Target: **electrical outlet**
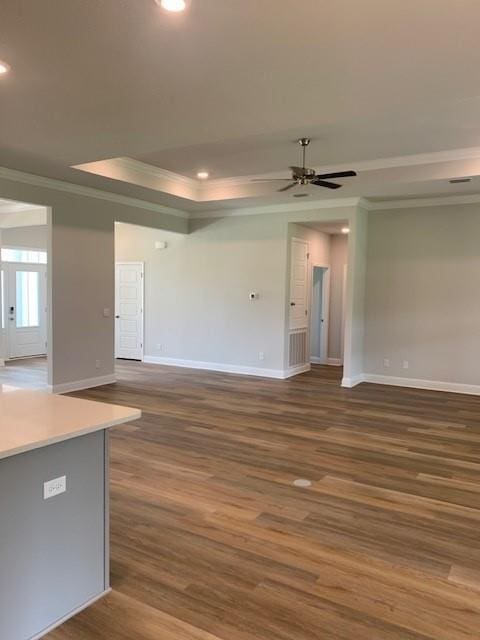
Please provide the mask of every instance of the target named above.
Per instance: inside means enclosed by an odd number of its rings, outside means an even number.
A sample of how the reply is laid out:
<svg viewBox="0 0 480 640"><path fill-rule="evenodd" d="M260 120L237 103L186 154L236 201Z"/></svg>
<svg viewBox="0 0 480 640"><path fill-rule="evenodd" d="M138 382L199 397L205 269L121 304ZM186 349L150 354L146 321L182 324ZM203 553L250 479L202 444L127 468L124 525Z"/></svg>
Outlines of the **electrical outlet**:
<svg viewBox="0 0 480 640"><path fill-rule="evenodd" d="M402 364L402 368L405 369L409 369L409 362L410 361L404 360Z"/></svg>
<svg viewBox="0 0 480 640"><path fill-rule="evenodd" d="M262 361L265 359L265 355L263 351L260 351L259 354L259 360Z"/></svg>
<svg viewBox="0 0 480 640"><path fill-rule="evenodd" d="M388 358L384 358L383 362L383 366L386 368L389 368L390 366L390 360Z"/></svg>
<svg viewBox="0 0 480 640"><path fill-rule="evenodd" d="M53 497L66 492L66 476L62 476L51 480L44 483L43 490L44 500L46 500Z"/></svg>
<svg viewBox="0 0 480 640"><path fill-rule="evenodd" d="M101 361L96 359L95 364L96 369L100 369L101 367Z"/></svg>

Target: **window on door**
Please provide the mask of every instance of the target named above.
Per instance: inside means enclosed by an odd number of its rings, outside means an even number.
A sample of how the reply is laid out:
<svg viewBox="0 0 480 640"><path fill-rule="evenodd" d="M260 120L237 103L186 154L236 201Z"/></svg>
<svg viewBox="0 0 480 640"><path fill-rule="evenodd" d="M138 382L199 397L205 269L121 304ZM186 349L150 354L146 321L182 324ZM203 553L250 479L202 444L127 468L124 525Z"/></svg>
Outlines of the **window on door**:
<svg viewBox="0 0 480 640"><path fill-rule="evenodd" d="M18 248L4 248L1 249L1 262L9 262L37 264L47 264L47 252L39 250L30 250Z"/></svg>
<svg viewBox="0 0 480 640"><path fill-rule="evenodd" d="M32 271L16 271L16 300L17 304L16 315L16 324L17 328L31 328L39 326L40 292L39 289L39 273Z"/></svg>
<svg viewBox="0 0 480 640"><path fill-rule="evenodd" d="M1 315L1 329L4 330L5 328L5 279L4 270L1 270L0 275L0 293Z"/></svg>

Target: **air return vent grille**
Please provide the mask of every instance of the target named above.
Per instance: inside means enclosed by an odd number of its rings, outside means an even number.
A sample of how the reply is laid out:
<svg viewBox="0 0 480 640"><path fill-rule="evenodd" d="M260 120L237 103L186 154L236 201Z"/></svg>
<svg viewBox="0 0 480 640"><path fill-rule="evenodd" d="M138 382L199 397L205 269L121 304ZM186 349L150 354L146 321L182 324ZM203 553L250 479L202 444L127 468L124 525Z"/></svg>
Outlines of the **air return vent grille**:
<svg viewBox="0 0 480 640"><path fill-rule="evenodd" d="M289 333L289 367L295 367L306 363L307 359L307 329L303 329Z"/></svg>

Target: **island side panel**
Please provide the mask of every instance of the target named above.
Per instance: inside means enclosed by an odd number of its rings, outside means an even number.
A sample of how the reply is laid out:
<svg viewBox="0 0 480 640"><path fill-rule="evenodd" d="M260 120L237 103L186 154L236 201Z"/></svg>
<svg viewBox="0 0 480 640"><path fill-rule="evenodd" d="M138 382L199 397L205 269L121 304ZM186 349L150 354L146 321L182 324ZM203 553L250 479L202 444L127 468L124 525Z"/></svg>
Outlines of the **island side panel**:
<svg viewBox="0 0 480 640"><path fill-rule="evenodd" d="M0 460L0 638L12 640L25 640L36 637L104 592L106 583L105 564L106 537L105 456L105 432L101 431ZM43 492L45 482L66 475L66 492L45 500Z"/></svg>
<svg viewBox="0 0 480 640"><path fill-rule="evenodd" d="M109 430L103 430L104 440L104 590L106 591L110 589L110 435Z"/></svg>

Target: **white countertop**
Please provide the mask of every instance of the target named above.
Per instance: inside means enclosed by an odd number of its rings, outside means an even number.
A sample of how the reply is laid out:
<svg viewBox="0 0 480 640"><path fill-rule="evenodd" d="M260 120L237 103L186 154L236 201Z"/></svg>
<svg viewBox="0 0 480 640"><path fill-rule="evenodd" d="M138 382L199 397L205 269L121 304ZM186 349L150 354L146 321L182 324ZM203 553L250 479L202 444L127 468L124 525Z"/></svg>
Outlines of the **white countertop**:
<svg viewBox="0 0 480 640"><path fill-rule="evenodd" d="M133 408L56 395L41 391L31 391L0 385L0 459L63 441L137 419L141 417L141 411Z"/></svg>

